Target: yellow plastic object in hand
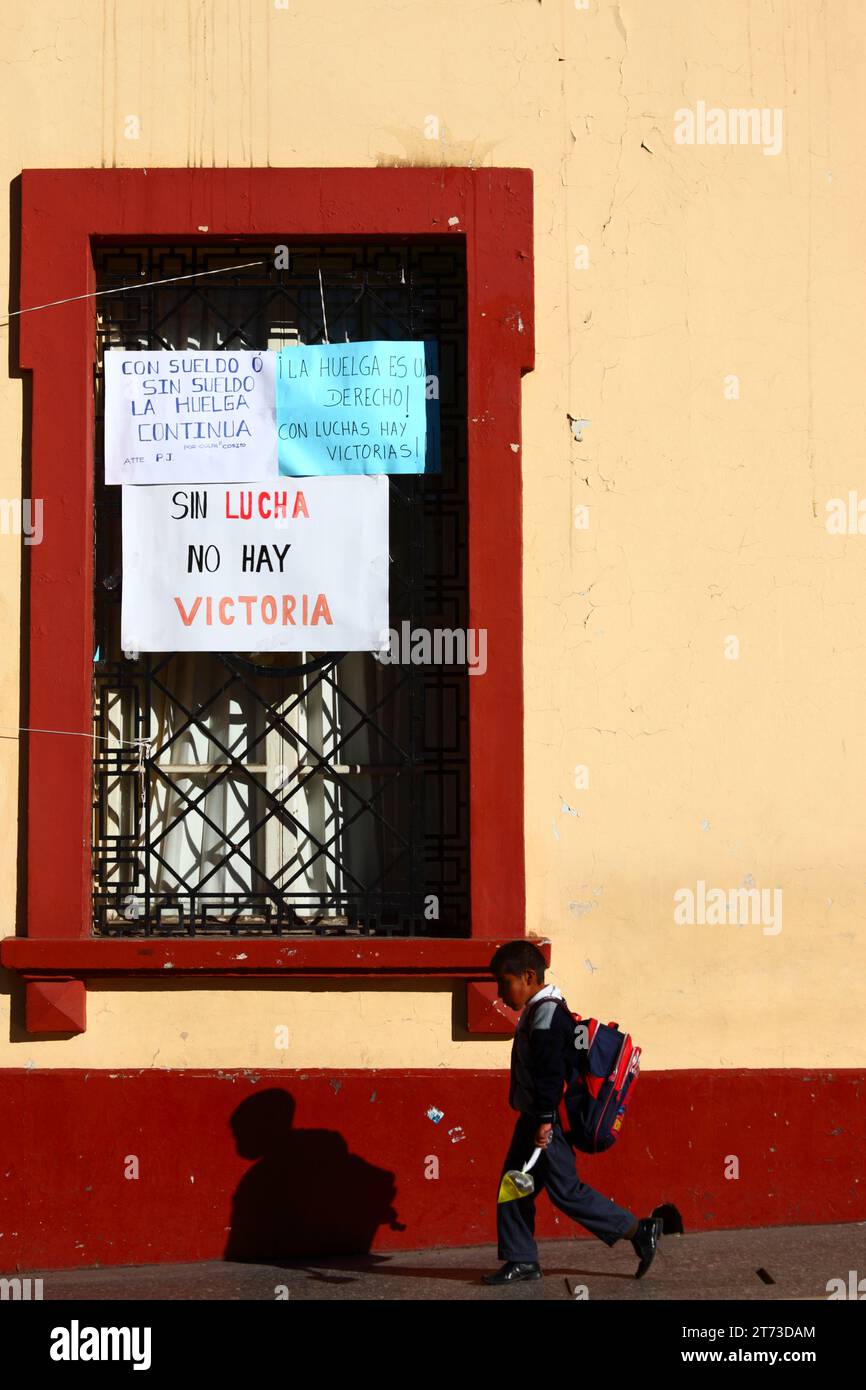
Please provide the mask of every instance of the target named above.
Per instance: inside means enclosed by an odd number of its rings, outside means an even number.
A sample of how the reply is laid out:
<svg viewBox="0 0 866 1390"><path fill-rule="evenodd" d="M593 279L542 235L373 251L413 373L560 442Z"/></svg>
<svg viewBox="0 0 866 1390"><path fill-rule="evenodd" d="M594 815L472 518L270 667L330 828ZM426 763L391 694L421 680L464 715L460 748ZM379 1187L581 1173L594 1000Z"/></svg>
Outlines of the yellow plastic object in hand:
<svg viewBox="0 0 866 1390"><path fill-rule="evenodd" d="M534 1193L534 1181L529 1172L542 1151L536 1147L531 1157L521 1170L509 1170L502 1176L497 1202L501 1203L520 1198Z"/></svg>

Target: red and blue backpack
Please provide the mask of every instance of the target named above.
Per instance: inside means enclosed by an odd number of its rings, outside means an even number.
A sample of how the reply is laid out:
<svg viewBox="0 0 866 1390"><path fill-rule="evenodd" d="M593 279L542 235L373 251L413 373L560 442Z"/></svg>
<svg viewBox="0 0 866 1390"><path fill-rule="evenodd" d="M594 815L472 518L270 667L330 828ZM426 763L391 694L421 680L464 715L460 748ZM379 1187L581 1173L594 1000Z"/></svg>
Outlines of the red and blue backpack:
<svg viewBox="0 0 866 1390"><path fill-rule="evenodd" d="M616 1022L601 1024L595 1019L585 1019L570 1009L563 999L555 1001L564 1007L574 1022L573 1058L566 1077L561 1104L565 1113L563 1127L566 1137L574 1149L590 1154L603 1152L611 1147L620 1135L626 1112L640 1069L641 1048L634 1046L630 1035L620 1032Z"/></svg>

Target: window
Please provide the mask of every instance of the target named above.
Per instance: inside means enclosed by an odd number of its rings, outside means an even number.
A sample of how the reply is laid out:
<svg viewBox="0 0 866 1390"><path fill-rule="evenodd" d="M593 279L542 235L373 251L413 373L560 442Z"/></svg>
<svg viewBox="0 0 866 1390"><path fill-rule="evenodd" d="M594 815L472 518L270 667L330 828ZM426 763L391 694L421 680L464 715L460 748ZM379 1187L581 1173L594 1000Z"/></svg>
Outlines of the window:
<svg viewBox="0 0 866 1390"><path fill-rule="evenodd" d="M472 980L485 972L494 944L524 931L520 377L533 368L532 177L526 169L36 170L21 175L20 309L49 305L13 321L11 350L23 369L25 401L25 481L22 490L43 501L44 540L27 550L22 621L23 686L21 763L24 845L18 935L0 943L0 960L27 981L27 1027L45 1032L82 1031L88 975L380 976ZM440 343L455 331L458 300L436 255L465 267L465 370L453 356L454 395L465 430L464 505L444 487L438 518L420 536L410 517L434 516L430 478L417 481L418 497L395 482L391 492L393 578L393 611L454 620L462 592L466 626L487 632L487 672L462 679L462 706L452 672L431 672L449 694L420 730L412 699L388 723L364 683L387 678L356 663L292 674L221 666L234 695L203 729L201 695L170 657L129 663L111 645L110 605L117 602L110 502L94 492L99 369L97 335L159 332L161 312L174 312L173 333L197 337L191 315L218 330L201 281L190 282L187 303L126 293L95 297L98 277L121 279L119 256L180 258L280 246L325 256L330 337L342 313L351 337L367 331L357 287L338 282L400 249L416 259L414 336L437 322ZM259 296L244 323L241 282L226 317L257 341L315 335L315 293L296 294L294 310ZM163 844L170 867L141 862L137 816L153 816L168 838L175 816L202 792L226 803L222 851L206 844L205 804L183 822L192 848ZM401 821L399 797L407 797L418 862L389 855L387 830L367 810L354 822L349 805L378 791L389 826ZM438 934L406 935L418 916L420 888L438 874L443 898ZM373 765L392 762L391 739L418 764L434 758L433 793L423 775L374 778ZM158 735L149 757L183 767L139 770L116 742L144 727ZM207 858L215 900L200 881L176 891L186 852ZM257 823L285 772L293 774L286 815ZM385 284L371 284L370 314L406 314ZM309 863L296 854L299 838L327 843L329 824L337 839ZM326 758L366 771L325 776ZM101 748L94 757L92 735L95 685ZM214 672L201 662L196 678L214 692ZM247 766L215 775L211 764L227 759ZM139 917L123 914L129 898L145 896ZM197 730L182 727L193 707L200 711ZM351 734L353 702L366 717ZM295 881L274 883L287 862ZM411 553L424 543L422 567ZM405 719L417 721L413 743Z"/></svg>
<svg viewBox="0 0 866 1390"><path fill-rule="evenodd" d="M367 653L246 656L234 653L124 654L120 649L120 489L102 484L102 353L112 348L220 351L281 347L284 343L427 338L439 346L438 395L442 428L442 474L390 478L391 626L453 631L467 628L466 544L465 295L464 246L454 243L299 245L282 252L276 269L273 245L99 247L94 255L98 290L134 287L98 301L95 618L94 930L99 934L258 933L469 935L468 682L467 668L383 664Z"/></svg>

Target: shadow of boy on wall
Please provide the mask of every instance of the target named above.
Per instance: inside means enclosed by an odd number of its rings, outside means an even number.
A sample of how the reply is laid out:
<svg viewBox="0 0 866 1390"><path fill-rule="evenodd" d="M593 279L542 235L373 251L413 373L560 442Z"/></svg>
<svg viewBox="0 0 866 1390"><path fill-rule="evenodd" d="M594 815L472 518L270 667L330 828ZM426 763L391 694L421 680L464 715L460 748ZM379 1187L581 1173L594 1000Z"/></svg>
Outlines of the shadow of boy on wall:
<svg viewBox="0 0 866 1390"><path fill-rule="evenodd" d="M351 1154L343 1137L335 1131L293 1129L295 1102L290 1093L274 1087L246 1098L233 1112L230 1124L239 1156L255 1161L241 1180L232 1200L231 1227L223 1259L228 1261L264 1263L301 1255L336 1254L368 1254L379 1225L401 1229L393 1203L397 1192L393 1174Z"/></svg>

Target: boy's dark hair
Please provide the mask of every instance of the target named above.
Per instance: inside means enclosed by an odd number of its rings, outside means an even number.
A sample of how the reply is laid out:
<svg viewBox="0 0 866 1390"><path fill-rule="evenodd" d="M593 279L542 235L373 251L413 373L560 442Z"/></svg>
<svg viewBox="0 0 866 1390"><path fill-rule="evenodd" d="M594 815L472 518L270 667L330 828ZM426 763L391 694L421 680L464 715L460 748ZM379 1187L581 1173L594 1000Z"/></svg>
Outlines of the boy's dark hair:
<svg viewBox="0 0 866 1390"><path fill-rule="evenodd" d="M539 982L543 982L545 971L545 959L540 950L530 941L523 939L504 944L497 949L490 962L489 969L496 976L506 973L520 976L529 969L533 969Z"/></svg>

